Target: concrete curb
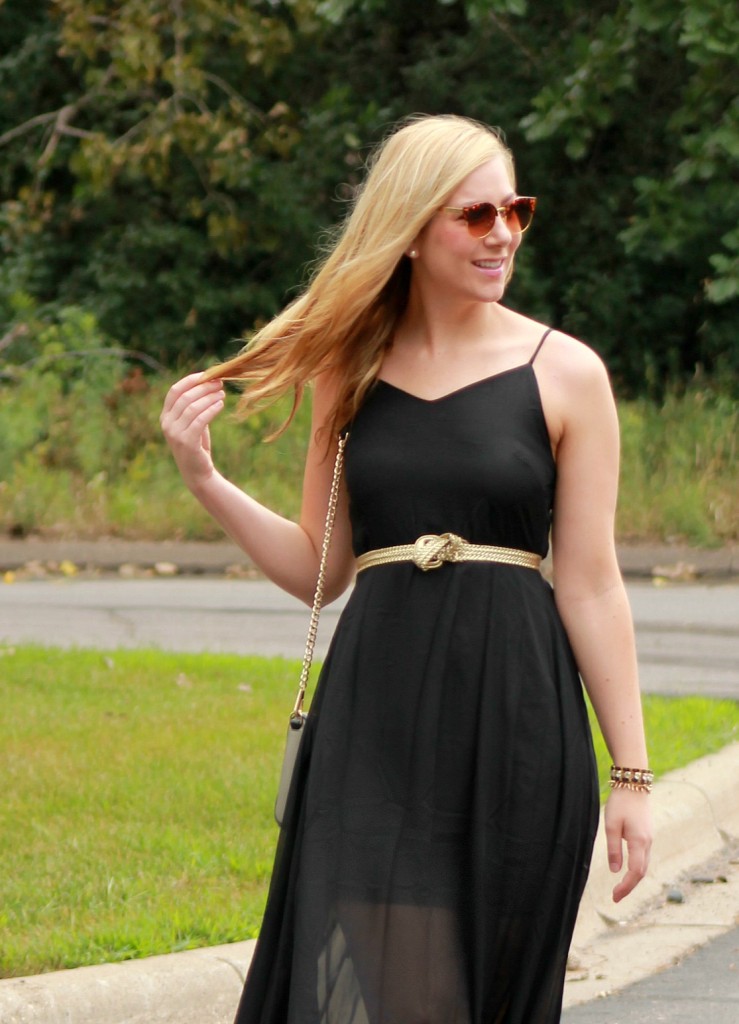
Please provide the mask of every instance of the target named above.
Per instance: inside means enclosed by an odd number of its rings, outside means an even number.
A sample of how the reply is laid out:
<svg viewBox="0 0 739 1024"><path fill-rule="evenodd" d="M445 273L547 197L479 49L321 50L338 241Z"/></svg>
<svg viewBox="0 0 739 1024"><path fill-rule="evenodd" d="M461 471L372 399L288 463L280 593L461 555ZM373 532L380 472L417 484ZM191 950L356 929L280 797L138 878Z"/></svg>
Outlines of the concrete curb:
<svg viewBox="0 0 739 1024"><path fill-rule="evenodd" d="M66 562L71 563L80 571L118 573L123 566L134 566L142 570L152 569L161 564L176 566L177 572L188 575L221 574L238 565L247 571L252 565L244 552L229 541L204 542L146 541L130 541L115 539L94 541L74 540L48 540L33 538L14 540L0 539L0 571L16 571L30 565L49 566Z"/></svg>
<svg viewBox="0 0 739 1024"><path fill-rule="evenodd" d="M77 969L40 976L0 981L0 1019L3 1024L227 1024L232 1021L254 942L245 942L146 959ZM633 920L675 877L719 851L729 837L739 837L739 742L664 777L655 784L653 799L656 838L649 876L626 902L615 907L609 896L615 879L608 871L602 829L598 836L591 874L578 921L573 948L591 943L611 925Z"/></svg>
<svg viewBox="0 0 739 1024"><path fill-rule="evenodd" d="M0 981L0 1021L4 1024L176 1024L223 1024L233 1019L254 944L252 941L111 964L81 968L31 977Z"/></svg>
<svg viewBox="0 0 739 1024"><path fill-rule="evenodd" d="M92 541L76 540L50 540L38 538L10 539L0 536L0 573L19 571L30 565L43 569L67 563L82 571L119 573L122 567L157 572L157 566L165 566L165 575L173 571L182 574L220 574L226 572L250 572L253 568L245 553L230 541L201 542L153 541L129 541L113 538ZM662 577L676 581L696 579L726 579L739 576L739 545L730 545L717 549L701 549L678 545L640 543L631 545L618 545L617 553L623 575L632 578Z"/></svg>

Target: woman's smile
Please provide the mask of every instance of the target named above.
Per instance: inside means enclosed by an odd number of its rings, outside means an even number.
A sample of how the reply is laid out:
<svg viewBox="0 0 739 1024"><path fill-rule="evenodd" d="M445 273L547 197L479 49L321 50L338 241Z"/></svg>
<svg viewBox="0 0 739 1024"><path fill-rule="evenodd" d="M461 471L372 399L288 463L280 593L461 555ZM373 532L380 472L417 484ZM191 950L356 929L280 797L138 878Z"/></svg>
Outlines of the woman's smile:
<svg viewBox="0 0 739 1024"><path fill-rule="evenodd" d="M496 259L486 259L473 261L474 265L488 276L495 278L499 277L503 274L505 265L505 259L500 258Z"/></svg>

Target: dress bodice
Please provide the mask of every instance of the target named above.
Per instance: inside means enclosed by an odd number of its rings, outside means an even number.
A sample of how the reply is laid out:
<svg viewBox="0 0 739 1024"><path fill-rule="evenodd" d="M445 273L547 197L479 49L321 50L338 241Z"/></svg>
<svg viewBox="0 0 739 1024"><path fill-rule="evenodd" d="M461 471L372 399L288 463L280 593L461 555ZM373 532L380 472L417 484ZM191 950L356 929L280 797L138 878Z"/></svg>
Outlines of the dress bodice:
<svg viewBox="0 0 739 1024"><path fill-rule="evenodd" d="M473 543L512 547L547 555L556 470L533 365L529 362L470 384L435 400L421 399L380 379L352 423L346 454L346 472L355 555L379 547L410 543L422 534L452 532Z"/></svg>

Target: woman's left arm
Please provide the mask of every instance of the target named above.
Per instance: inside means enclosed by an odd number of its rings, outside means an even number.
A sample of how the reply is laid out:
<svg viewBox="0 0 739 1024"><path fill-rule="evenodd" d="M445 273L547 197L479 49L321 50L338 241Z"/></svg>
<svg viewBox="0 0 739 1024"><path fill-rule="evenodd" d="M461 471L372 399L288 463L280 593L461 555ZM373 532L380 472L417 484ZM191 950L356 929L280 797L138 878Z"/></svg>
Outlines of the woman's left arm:
<svg viewBox="0 0 739 1024"><path fill-rule="evenodd" d="M554 597L614 765L639 769L648 767L632 618L615 551L614 527L619 465L619 432L615 406L605 367L590 350L576 343L566 373L556 376L552 400L558 408L557 479L553 517L552 542ZM610 793L605 812L609 867L615 873L623 867L623 843L627 849L627 871L612 892L616 903L636 887L648 868L652 829L648 793L617 788Z"/></svg>

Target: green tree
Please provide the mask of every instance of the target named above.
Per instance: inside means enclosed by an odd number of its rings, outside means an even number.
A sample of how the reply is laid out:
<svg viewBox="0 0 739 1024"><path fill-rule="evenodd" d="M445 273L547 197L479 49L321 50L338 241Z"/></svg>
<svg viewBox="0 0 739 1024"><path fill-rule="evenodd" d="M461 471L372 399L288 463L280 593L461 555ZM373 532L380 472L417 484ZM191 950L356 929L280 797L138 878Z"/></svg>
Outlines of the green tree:
<svg viewBox="0 0 739 1024"><path fill-rule="evenodd" d="M533 111L522 120L527 139L551 152L562 147L570 163L567 178L577 183L577 196L566 182L561 231L552 248L570 252L572 241L589 256L576 262L566 280L559 276L562 321L578 333L594 328L608 338L611 363L632 384L641 379L657 382L703 365L736 373L739 369L736 335L739 291L739 202L734 173L739 152L739 105L736 70L739 53L739 12L729 0L625 0L584 9L572 20L578 4L562 4L559 13L572 29L545 49L546 83L532 100Z"/></svg>
<svg viewBox="0 0 739 1024"><path fill-rule="evenodd" d="M216 349L256 318L273 312L284 298L286 284L273 257L288 236L295 263L303 262L309 254L313 223L286 215L285 206L299 210L299 196L311 186L294 181L292 201L285 204L285 175L280 173L297 140L288 105L278 101L281 86L276 71L293 57L296 34L310 42L317 28L311 0L272 4L237 4L220 0L130 0L113 5L92 0L63 0L42 5L37 18L25 18L22 4L10 0L0 11L0 34L15 42L0 64L4 192L11 195L0 212L5 263L2 291L6 296L23 289L51 306L82 304L92 307L107 331L165 357Z"/></svg>
<svg viewBox="0 0 739 1024"><path fill-rule="evenodd" d="M737 372L737 197L732 169L739 145L736 90L737 13L729 0L558 0L543 5L513 0L264 0L239 5L221 0L57 0L28 11L21 0L6 0L0 12L0 181L6 198L0 207L3 259L0 269L0 316L10 327L21 322L24 292L52 312L70 304L90 308L107 334L165 361L230 351L230 340L271 314L295 292L320 232L339 220L359 178L365 153L395 119L410 112L460 112L503 127L517 158L520 187L541 197L535 229L528 235L509 297L512 303L583 338L602 352L622 386L636 391L693 373L697 365Z"/></svg>

